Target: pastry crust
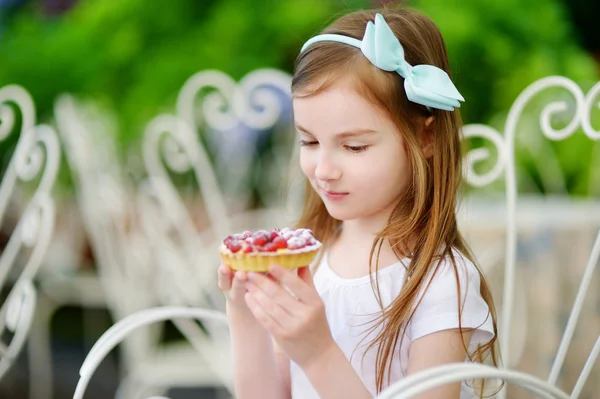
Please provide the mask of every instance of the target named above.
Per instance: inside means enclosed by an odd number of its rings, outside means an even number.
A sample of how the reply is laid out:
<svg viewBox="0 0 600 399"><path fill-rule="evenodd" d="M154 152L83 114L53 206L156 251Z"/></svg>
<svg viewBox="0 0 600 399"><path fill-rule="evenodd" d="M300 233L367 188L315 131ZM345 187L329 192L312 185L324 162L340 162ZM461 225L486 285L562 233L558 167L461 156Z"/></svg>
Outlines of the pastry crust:
<svg viewBox="0 0 600 399"><path fill-rule="evenodd" d="M220 246L218 250L223 264L227 265L234 270L239 270L255 272L267 272L270 265L277 264L289 269L293 269L309 265L313 261L322 245L319 241L312 237L312 232L306 229L300 229L305 232L309 231L311 236L307 243L303 247L295 249L285 248L280 248L274 251L265 251L261 249L265 247L253 248L253 252L246 252L240 249L234 252L228 248L224 241ZM239 240L240 245L244 248L251 246L246 240ZM299 238L292 236L289 241ZM288 229L292 234L295 230ZM304 236L306 240L306 232Z"/></svg>

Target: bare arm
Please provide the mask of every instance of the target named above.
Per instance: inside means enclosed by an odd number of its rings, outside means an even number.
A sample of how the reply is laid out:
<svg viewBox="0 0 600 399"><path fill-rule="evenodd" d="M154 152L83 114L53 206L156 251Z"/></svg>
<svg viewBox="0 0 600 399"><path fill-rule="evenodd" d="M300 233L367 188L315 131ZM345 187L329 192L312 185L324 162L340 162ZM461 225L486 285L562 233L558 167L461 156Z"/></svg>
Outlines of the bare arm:
<svg viewBox="0 0 600 399"><path fill-rule="evenodd" d="M245 302L247 276L245 272L234 272L228 267L222 264L218 270L218 286L225 293L232 348L234 387L237 399L289 399L289 382L283 384L278 365L280 356L275 354L270 335L251 313ZM289 381L289 370L287 380Z"/></svg>
<svg viewBox="0 0 600 399"><path fill-rule="evenodd" d="M323 399L344 397L350 399L364 399L372 397L339 347L336 346L305 367L304 371L314 387ZM465 362L466 352L461 341L463 339L458 329L452 329L437 332L415 340L411 345L409 353L408 374L414 373L443 364ZM461 383L454 383L432 390L421 395L417 399L459 399L460 395ZM464 342L468 345L472 332L464 332Z"/></svg>
<svg viewBox="0 0 600 399"><path fill-rule="evenodd" d="M324 305L312 282L312 277L308 267L300 268L297 275L279 266L272 266L269 271L271 279L257 273L250 274L249 279L247 302L249 308L264 328L270 332L278 346L277 353L283 352L279 358L279 364L282 378L280 382L283 387L280 391L290 395L289 366L289 359L293 360L303 371L321 399L366 399L372 397L346 357L332 337L327 321Z"/></svg>
<svg viewBox="0 0 600 399"><path fill-rule="evenodd" d="M230 326L233 358L234 390L238 399L290 399L289 382L286 382L287 390L281 378L278 364L281 356L275 354L270 336L267 332L254 318L250 313L238 311L228 306L228 314ZM289 370L286 378L289 381Z"/></svg>
<svg viewBox="0 0 600 399"><path fill-rule="evenodd" d="M290 365L290 360L274 341L273 346L275 356L284 393L284 398L291 399L291 388Z"/></svg>
<svg viewBox="0 0 600 399"><path fill-rule="evenodd" d="M352 399L370 399L373 397L367 389L347 358L337 344L333 343L329 350L317 357L303 368L303 370L314 388L322 399L335 399L339 398Z"/></svg>
<svg viewBox="0 0 600 399"><path fill-rule="evenodd" d="M430 334L422 337L412 342L409 350L408 373L410 374L418 372L425 369L449 363L455 363L464 362L466 357L466 352L463 343L468 346L472 333L470 332L464 332L462 338L459 329L451 329ZM458 399L460 398L461 383L453 383L429 391L419 396L418 399L435 399L439 398Z"/></svg>

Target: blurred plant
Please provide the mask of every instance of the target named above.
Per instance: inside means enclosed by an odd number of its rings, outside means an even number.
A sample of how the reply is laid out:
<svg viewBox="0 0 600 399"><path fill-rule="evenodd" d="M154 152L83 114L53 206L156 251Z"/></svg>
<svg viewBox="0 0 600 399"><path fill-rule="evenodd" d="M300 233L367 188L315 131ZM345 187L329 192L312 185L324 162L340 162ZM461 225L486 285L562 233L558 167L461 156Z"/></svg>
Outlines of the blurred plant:
<svg viewBox="0 0 600 399"><path fill-rule="evenodd" d="M599 78L598 67L592 57L582 49L577 42L575 32L563 3L555 0L532 0L524 2L517 0L480 0L474 1L444 0L415 0L409 3L424 12L436 22L444 36L450 57L454 79L467 101L461 110L465 123L483 123L490 124L502 131L508 110L518 95L532 82L549 75L561 75L573 79L586 93ZM530 192L547 192L560 191L558 181L552 188L545 185L542 169L549 166L550 157L556 157L563 176L555 176L555 181L564 180L565 190L573 195L590 195L590 174L593 169L593 154L600 155L600 143L592 143L581 131L563 142L550 142L543 138L537 120L541 106L558 97L542 96L525 109L521 134L517 134L517 157L522 190ZM594 126L599 126L600 116L596 113ZM567 123L568 115L561 127Z"/></svg>
<svg viewBox="0 0 600 399"><path fill-rule="evenodd" d="M160 112L173 109L177 92L186 79L199 70L217 68L238 79L254 69L270 66L291 72L293 62L302 43L343 12L393 2L360 0L271 0L259 2L252 0L175 0L168 3L139 0L102 1L80 0L67 12L57 15L44 12L37 1L3 1L13 5L3 19L4 30L0 38L0 86L10 83L21 84L31 92L36 102L40 121L51 119L53 102L58 93L67 92L90 98L118 114L120 148L124 154L137 144L145 124ZM514 0L412 0L408 4L425 12L438 24L446 39L457 85L468 100L463 109L465 122L500 124L515 98L528 84L544 76L560 74L571 78L587 91L598 77L593 60L577 43L564 6L557 0L532 0L525 2ZM567 190L574 195L588 193L588 171L593 149L581 133L555 147L567 184ZM526 154L520 154L521 170L533 182L540 181L535 162ZM527 191L544 191L540 184L523 187Z"/></svg>

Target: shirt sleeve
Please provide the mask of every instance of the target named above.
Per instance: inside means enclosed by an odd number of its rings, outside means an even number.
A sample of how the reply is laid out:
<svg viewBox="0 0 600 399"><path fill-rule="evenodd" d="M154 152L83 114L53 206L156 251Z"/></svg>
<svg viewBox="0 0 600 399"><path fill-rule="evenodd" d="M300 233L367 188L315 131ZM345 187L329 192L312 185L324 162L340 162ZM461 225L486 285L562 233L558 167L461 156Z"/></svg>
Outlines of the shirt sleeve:
<svg viewBox="0 0 600 399"><path fill-rule="evenodd" d="M461 328L474 328L469 347L470 351L476 348L478 344L485 343L492 339L494 335L492 318L487 305L480 293L480 278L478 270L472 262L460 255L455 253L456 273L450 258L442 260L433 278L429 277L430 284L420 296L421 300L413 315L409 328L411 341L432 333L444 330L459 328L457 273L460 289L460 303L462 307Z"/></svg>

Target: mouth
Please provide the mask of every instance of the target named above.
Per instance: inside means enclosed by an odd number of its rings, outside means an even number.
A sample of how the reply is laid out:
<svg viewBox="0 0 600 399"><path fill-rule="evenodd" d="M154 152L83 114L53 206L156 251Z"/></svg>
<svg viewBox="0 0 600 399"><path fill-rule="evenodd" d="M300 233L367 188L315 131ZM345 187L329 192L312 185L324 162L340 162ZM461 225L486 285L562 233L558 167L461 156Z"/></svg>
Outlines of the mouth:
<svg viewBox="0 0 600 399"><path fill-rule="evenodd" d="M348 196L350 194L347 192L338 192L326 190L322 188L320 188L321 192L329 199L334 200L339 200L344 198Z"/></svg>

